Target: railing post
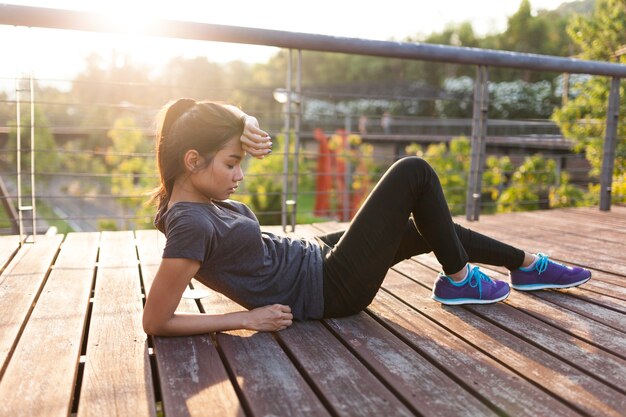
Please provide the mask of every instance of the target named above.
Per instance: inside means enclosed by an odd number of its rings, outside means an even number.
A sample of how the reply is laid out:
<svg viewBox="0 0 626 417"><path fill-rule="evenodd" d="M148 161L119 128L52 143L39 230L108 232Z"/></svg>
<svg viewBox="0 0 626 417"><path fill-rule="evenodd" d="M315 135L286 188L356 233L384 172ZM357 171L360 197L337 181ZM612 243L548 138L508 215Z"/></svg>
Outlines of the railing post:
<svg viewBox="0 0 626 417"><path fill-rule="evenodd" d="M292 232L295 232L296 224L298 191L299 173L299 162L300 140L301 118L301 109L302 99L301 95L302 83L302 51L298 49L297 54L296 82L295 103L296 110L294 116L294 151L293 172L292 195L291 216L291 222Z"/></svg>
<svg viewBox="0 0 626 417"><path fill-rule="evenodd" d="M467 192L466 205L466 219L469 221L474 221L479 219L480 209L480 200L482 188L482 175L484 167L486 147L487 119L488 107L488 68L485 66L478 66L474 90L473 113L471 148L471 161Z"/></svg>
<svg viewBox="0 0 626 417"><path fill-rule="evenodd" d="M292 50L288 49L287 70L287 77L286 81L287 87L287 100L285 106L284 122L283 173L282 196L281 203L281 223L283 231L287 233L287 216L289 208L288 202L289 198L289 153L290 131L292 96Z"/></svg>
<svg viewBox="0 0 626 417"><path fill-rule="evenodd" d="M31 222L33 241L35 241L37 236L36 221L36 200L35 177L35 159L36 155L35 146L35 114L34 83L34 77L31 69L29 82L30 94L30 172L31 200L31 209L32 215Z"/></svg>
<svg viewBox="0 0 626 417"><path fill-rule="evenodd" d="M611 81L606 123L606 130L603 151L603 157L600 182L600 210L605 211L609 211L611 206L611 198L613 174L616 144L617 126L619 114L620 94L619 90L620 84L620 78L614 76Z"/></svg>

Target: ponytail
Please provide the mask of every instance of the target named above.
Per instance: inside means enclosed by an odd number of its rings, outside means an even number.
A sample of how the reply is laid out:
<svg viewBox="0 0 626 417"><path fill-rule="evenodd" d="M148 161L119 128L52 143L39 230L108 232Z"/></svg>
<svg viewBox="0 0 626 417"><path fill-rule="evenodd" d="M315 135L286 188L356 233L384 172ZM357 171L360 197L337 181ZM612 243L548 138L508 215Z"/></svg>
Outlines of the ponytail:
<svg viewBox="0 0 626 417"><path fill-rule="evenodd" d="M167 148L168 140L166 140L173 125L180 117L197 104L194 99L186 98L181 98L177 100L169 103L161 110L159 117L160 124L157 130L157 145L156 149L158 170L162 180L152 199L156 202L158 214L164 212L167 208L171 194L175 178L168 174L167 166L165 157L168 152Z"/></svg>

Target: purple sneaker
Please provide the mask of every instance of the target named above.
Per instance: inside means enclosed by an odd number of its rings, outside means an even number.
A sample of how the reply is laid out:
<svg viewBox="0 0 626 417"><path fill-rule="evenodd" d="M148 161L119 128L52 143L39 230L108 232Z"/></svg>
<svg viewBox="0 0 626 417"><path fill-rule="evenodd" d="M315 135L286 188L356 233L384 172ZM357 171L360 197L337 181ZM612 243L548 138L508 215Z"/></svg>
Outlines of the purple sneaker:
<svg viewBox="0 0 626 417"><path fill-rule="evenodd" d="M519 268L510 272L511 285L515 290L528 291L555 288L566 288L578 286L588 281L591 277L591 271L582 268L566 266L557 262L550 260L547 255L538 252L536 261L534 266L529 268Z"/></svg>
<svg viewBox="0 0 626 417"><path fill-rule="evenodd" d="M509 284L505 282L493 280L486 275L476 266L470 267L468 264L468 273L466 278L460 282L456 282L441 272L434 284L432 298L440 303L448 305L473 304L488 304L497 302L506 299L510 292Z"/></svg>

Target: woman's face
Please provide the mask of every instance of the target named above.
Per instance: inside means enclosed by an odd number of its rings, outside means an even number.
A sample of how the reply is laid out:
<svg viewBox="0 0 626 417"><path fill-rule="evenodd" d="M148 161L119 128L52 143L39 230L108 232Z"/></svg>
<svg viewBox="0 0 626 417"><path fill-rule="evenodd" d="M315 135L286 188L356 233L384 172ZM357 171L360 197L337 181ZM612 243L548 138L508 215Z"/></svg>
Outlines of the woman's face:
<svg viewBox="0 0 626 417"><path fill-rule="evenodd" d="M190 176L190 179L196 191L209 200L226 200L233 194L244 177L241 166L245 153L242 148L240 140L237 137L232 139L220 150L216 154L212 161L204 167L192 172Z"/></svg>

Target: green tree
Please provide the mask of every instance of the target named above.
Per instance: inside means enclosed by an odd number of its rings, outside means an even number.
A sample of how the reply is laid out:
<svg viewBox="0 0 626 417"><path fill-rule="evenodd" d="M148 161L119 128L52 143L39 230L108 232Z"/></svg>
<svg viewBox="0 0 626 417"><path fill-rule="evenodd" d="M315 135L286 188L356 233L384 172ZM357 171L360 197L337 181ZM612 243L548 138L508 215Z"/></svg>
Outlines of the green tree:
<svg viewBox="0 0 626 417"><path fill-rule="evenodd" d="M539 155L536 155L526 158L524 162L513 174L509 185L500 195L497 201L497 212L525 211L549 208L549 196L551 188L556 182L556 165L554 160L550 159L546 159Z"/></svg>
<svg viewBox="0 0 626 417"><path fill-rule="evenodd" d="M137 127L135 120L131 117L123 117L116 120L112 129L107 134L112 143L105 160L112 175L111 182L111 192L120 196L118 200L122 207L128 209L130 214L140 220L126 224L127 228L150 228L152 208L148 206L149 192L156 187L155 161L151 158L147 158L141 154L149 153L151 149L150 143L144 138L142 130Z"/></svg>
<svg viewBox="0 0 626 417"><path fill-rule="evenodd" d="M576 86L577 95L564 106L554 112L553 119L558 123L566 137L576 141L576 150L584 153L591 166L590 175L598 177L601 169L609 91L609 80L605 77L593 77ZM626 63L626 55L620 55L619 51L626 43L626 2L619 0L598 0L592 17L576 16L568 27L568 32L581 51L581 57L587 59ZM614 168L614 185L618 190L621 184L615 179L623 177L626 172L626 114L626 99L623 82L620 87L620 108L618 125L616 153ZM622 198L618 201L624 201L624 193L614 193L614 198ZM592 193L600 190L597 185L589 189Z"/></svg>
<svg viewBox="0 0 626 417"><path fill-rule="evenodd" d="M506 188L510 176L513 171L513 166L509 157L505 156L499 158L492 155L487 157L486 164L486 169L483 175L483 194L487 194L491 201L497 201ZM492 207L487 207L487 211L493 211Z"/></svg>
<svg viewBox="0 0 626 417"><path fill-rule="evenodd" d="M570 177L568 173L562 171L560 179L560 184L556 187L552 187L549 194L550 208L581 206L585 204L587 198L583 190L576 186L570 183Z"/></svg>
<svg viewBox="0 0 626 417"><path fill-rule="evenodd" d="M49 123L45 115L35 108L35 118L34 122L35 136L35 170L37 174L46 174L57 173L61 164L57 146L49 127ZM23 172L30 169L31 148L30 144L31 136L31 115L29 111L25 112L23 111L21 115L20 127L13 121L10 122L9 140L5 146L7 153L7 159L11 164L15 165L17 161L17 156L16 149L18 128L19 128L21 140L21 156L20 161ZM38 181L48 182L49 176L45 175L38 175Z"/></svg>

